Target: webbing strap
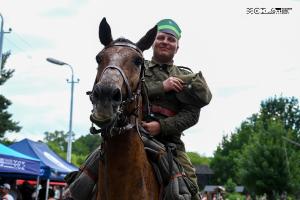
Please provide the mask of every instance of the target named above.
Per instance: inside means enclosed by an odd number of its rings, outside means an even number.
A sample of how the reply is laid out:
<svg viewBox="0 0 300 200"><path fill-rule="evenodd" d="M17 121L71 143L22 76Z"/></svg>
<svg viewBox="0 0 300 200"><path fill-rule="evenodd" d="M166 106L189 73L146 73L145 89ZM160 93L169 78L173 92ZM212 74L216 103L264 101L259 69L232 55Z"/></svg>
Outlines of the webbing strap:
<svg viewBox="0 0 300 200"><path fill-rule="evenodd" d="M176 178L184 176L184 174L180 173L178 173L170 177L171 181L172 180Z"/></svg>

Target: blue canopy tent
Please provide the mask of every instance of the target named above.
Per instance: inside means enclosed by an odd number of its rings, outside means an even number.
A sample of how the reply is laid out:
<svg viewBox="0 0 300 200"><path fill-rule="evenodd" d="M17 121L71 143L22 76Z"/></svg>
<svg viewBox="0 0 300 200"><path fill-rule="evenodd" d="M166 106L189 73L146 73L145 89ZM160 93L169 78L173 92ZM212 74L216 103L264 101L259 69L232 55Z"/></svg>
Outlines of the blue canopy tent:
<svg viewBox="0 0 300 200"><path fill-rule="evenodd" d="M13 149L31 157L38 159L41 161L41 174L40 178L43 179L49 179L55 181L63 181L65 176L70 172L79 170L78 169L78 168L70 163L63 159L51 150L45 143L39 142L35 142L31 140L27 139L24 139L11 145L9 146Z"/></svg>
<svg viewBox="0 0 300 200"><path fill-rule="evenodd" d="M40 175L40 161L39 159L30 157L8 147L0 143L0 172L1 176L17 177L28 178L35 178Z"/></svg>
<svg viewBox="0 0 300 200"><path fill-rule="evenodd" d="M73 165L65 160L63 159L51 150L45 143L39 142L35 142L31 140L27 139L24 139L11 145L10 146L11 148L31 157L39 159L41 162L41 174L40 178L43 179L47 179L46 194L45 199L48 199L48 194L49 182L50 180L55 181L63 181L65 176L70 172L74 171L78 171L78 168ZM37 200L38 194L38 190L37 193L36 200ZM37 183L38 184L39 180Z"/></svg>

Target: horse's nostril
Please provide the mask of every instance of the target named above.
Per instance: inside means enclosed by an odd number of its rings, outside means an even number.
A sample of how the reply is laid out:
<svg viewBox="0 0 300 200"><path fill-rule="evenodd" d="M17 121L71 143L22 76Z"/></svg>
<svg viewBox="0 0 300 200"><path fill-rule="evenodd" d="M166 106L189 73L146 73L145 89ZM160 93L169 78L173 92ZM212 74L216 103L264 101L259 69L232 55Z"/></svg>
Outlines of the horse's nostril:
<svg viewBox="0 0 300 200"><path fill-rule="evenodd" d="M122 97L121 94L121 90L117 88L114 90L113 89L112 96L112 100L118 102L120 102Z"/></svg>
<svg viewBox="0 0 300 200"><path fill-rule="evenodd" d="M114 86L109 86L109 87L101 85L96 85L93 90L92 96L92 100L96 101L100 100L111 100L115 103L120 103L122 99L122 97L121 90L118 88Z"/></svg>
<svg viewBox="0 0 300 200"><path fill-rule="evenodd" d="M97 99L99 99L99 98L101 94L101 87L97 86L96 86L93 92L93 97Z"/></svg>

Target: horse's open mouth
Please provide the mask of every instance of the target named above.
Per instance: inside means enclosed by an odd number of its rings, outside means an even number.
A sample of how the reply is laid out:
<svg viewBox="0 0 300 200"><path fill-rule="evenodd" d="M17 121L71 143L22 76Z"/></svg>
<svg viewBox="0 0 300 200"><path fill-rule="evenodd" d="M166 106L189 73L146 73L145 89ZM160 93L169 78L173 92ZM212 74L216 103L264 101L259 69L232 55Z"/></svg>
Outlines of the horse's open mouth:
<svg viewBox="0 0 300 200"><path fill-rule="evenodd" d="M110 122L111 124L112 118L113 117L108 117L106 116L93 113L93 114L90 115L90 120L94 123L101 128L109 124Z"/></svg>

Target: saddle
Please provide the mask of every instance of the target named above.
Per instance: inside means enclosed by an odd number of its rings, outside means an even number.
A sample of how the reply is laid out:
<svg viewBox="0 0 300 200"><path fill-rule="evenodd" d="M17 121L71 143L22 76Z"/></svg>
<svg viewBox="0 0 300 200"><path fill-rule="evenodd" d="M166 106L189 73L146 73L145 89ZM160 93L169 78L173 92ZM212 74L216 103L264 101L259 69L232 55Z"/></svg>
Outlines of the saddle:
<svg viewBox="0 0 300 200"><path fill-rule="evenodd" d="M153 167L156 174L158 180L160 184L164 186L163 195L163 200L190 200L192 196L193 196L197 193L197 189L195 185L191 182L184 172L183 168L178 161L176 157L176 145L172 143L169 143L165 145L161 143L152 137L142 128L140 128L141 134L142 139L144 143L145 149Z"/></svg>
<svg viewBox="0 0 300 200"><path fill-rule="evenodd" d="M139 127L142 139L144 143L144 148L153 167L158 181L163 187L163 200L190 200L192 196L197 193L197 189L185 174L183 169L174 155L176 152L176 145L171 143L165 145L155 139L151 136L141 127ZM78 172L72 172L65 177L68 186L63 195L63 199L68 200L96 199L98 174L99 163L102 158L103 153L99 147L95 151L90 154Z"/></svg>

